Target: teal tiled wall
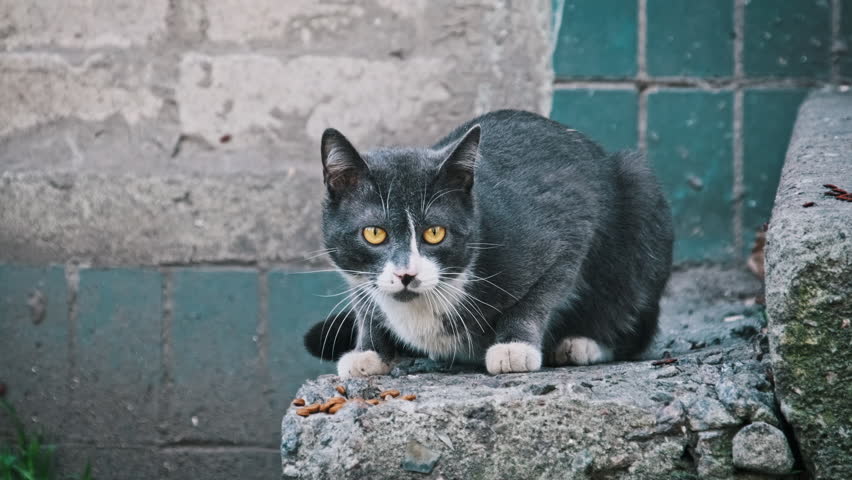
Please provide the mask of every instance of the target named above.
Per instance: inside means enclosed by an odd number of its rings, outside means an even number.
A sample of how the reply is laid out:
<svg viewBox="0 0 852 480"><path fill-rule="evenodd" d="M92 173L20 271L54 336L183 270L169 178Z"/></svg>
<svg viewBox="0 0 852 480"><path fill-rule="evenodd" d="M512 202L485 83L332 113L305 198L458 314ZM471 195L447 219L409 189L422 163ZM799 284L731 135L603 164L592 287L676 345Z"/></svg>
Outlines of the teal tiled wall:
<svg viewBox="0 0 852 480"><path fill-rule="evenodd" d="M636 2L620 0L565 0L562 8L563 14L561 19L556 22L560 25L557 34L558 47L554 54L553 63L556 76L615 77L634 75L637 71L636 47L637 15Z"/></svg>
<svg viewBox="0 0 852 480"><path fill-rule="evenodd" d="M743 119L743 128L747 133L743 140L743 169L744 181L743 202L743 224L746 241L743 246L747 249L751 245L755 232L770 218L774 196L779 181L788 142L784 140L789 138L792 131L794 119L799 105L805 97L807 90L801 89L775 88L771 89L747 89L744 94Z"/></svg>
<svg viewBox="0 0 852 480"><path fill-rule="evenodd" d="M560 90L554 92L552 118L573 127L594 138L605 142L608 147L614 149L626 149L635 147L637 140L637 121L638 93L634 88L614 90L594 89L582 89Z"/></svg>
<svg viewBox="0 0 852 480"><path fill-rule="evenodd" d="M250 268L226 267L154 268L79 268L73 265L40 267L0 264L0 382L7 384L7 398L34 424L61 441L85 444L95 441L108 444L185 444L274 446L279 437L280 419L304 379L334 371L334 365L311 357L301 344L303 335L311 325L326 318L345 286L337 273L303 273L284 270L265 272ZM13 433L5 416L0 417L0 441Z"/></svg>
<svg viewBox="0 0 852 480"><path fill-rule="evenodd" d="M649 74L655 76L678 76L689 75L711 77L727 76L732 75L734 70L733 51L734 30L733 21L733 1L670 1L650 0L647 4L647 66Z"/></svg>
<svg viewBox="0 0 852 480"><path fill-rule="evenodd" d="M660 177L671 202L677 230L675 261L741 261L752 245L755 229L768 220L798 106L807 90L828 83L849 82L852 75L852 0L807 0L788 2L773 0L713 0L699 1L669 0L554 0L554 68L556 76L551 118L585 132L611 150L633 148L643 149Z"/></svg>
<svg viewBox="0 0 852 480"><path fill-rule="evenodd" d="M831 9L829 0L803 0L789 1L767 0L751 0L745 3L745 17L744 71L747 75L797 77L829 78L832 37L831 39Z"/></svg>
<svg viewBox="0 0 852 480"><path fill-rule="evenodd" d="M713 260L726 257L733 244L733 238L729 212L732 198L733 166L731 160L732 116L732 92L709 92L692 89L663 89L650 94L648 100L648 159L658 175L671 203L677 241L674 254L676 259Z"/></svg>

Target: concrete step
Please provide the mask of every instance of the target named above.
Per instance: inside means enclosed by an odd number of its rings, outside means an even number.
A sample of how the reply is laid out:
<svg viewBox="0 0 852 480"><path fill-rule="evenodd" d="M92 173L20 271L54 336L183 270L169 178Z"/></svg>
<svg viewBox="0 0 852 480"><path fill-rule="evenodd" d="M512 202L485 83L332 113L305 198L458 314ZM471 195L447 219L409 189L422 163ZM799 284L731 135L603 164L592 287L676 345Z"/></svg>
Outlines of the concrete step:
<svg viewBox="0 0 852 480"><path fill-rule="evenodd" d="M337 395L335 387L344 385L349 397L376 398L382 390L393 389L418 396L415 401L393 400L374 406L354 401L334 415L318 414L303 418L291 407L284 416L281 430L284 478L420 478L427 469L432 478L609 478L630 479L697 478L769 478L769 471L789 472L793 462L776 405L761 341L762 307L754 302L760 293L760 283L744 270L715 267L700 267L675 272L662 303L661 334L648 356L660 358L666 350L678 361L655 366L650 359L597 366L548 369L533 373L490 376L480 369L439 364L423 359L403 361L387 376L342 381L332 374L308 381L296 395L311 404ZM764 473L736 469L732 445L739 431L750 424L762 425L771 425L757 432L767 439L784 440L775 446L774 464L755 467ZM747 448L740 456L755 457Z"/></svg>
<svg viewBox="0 0 852 480"><path fill-rule="evenodd" d="M852 218L852 203L824 195L831 190L823 185L831 183L852 193L852 94L827 91L812 94L801 108L788 151L767 236L766 259L766 295L772 363L777 379L776 391L784 414L793 427L801 447L807 469L817 479L852 478L852 347Z"/></svg>

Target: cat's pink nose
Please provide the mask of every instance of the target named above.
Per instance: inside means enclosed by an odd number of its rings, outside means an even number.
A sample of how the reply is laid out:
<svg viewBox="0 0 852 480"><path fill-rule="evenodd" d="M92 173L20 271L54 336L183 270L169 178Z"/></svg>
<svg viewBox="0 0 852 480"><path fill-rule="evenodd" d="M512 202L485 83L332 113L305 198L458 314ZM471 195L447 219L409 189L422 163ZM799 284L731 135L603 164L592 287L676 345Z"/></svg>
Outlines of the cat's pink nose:
<svg viewBox="0 0 852 480"><path fill-rule="evenodd" d="M395 274L400 280L403 285L403 286L407 286L415 279L416 275L417 274L399 273L395 273Z"/></svg>

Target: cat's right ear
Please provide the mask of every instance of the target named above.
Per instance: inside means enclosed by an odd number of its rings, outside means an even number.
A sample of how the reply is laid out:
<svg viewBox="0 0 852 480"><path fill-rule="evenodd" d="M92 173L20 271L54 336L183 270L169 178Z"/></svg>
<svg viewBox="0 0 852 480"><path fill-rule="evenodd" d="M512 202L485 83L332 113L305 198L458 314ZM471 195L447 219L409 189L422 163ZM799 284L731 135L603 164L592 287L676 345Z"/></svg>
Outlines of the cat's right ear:
<svg viewBox="0 0 852 480"><path fill-rule="evenodd" d="M330 194L335 195L343 192L357 185L366 173L368 169L366 164L356 150L343 134L333 128L329 128L324 131L321 141L321 151L324 182Z"/></svg>

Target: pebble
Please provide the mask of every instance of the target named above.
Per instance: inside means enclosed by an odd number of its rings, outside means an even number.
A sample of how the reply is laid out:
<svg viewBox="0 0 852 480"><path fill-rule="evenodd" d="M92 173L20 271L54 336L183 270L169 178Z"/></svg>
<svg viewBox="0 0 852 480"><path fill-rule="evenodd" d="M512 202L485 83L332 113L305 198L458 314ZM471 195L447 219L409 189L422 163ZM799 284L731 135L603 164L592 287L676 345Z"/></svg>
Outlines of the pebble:
<svg viewBox="0 0 852 480"><path fill-rule="evenodd" d="M774 474L783 474L790 473L794 465L794 458L784 433L776 427L763 422L756 422L741 429L733 438L733 461L735 466L742 469L763 473Z"/></svg>
<svg viewBox="0 0 852 480"><path fill-rule="evenodd" d="M433 450L414 439L409 439L406 447L405 456L401 465L404 470L419 473L430 474L441 456L440 452L433 451Z"/></svg>

